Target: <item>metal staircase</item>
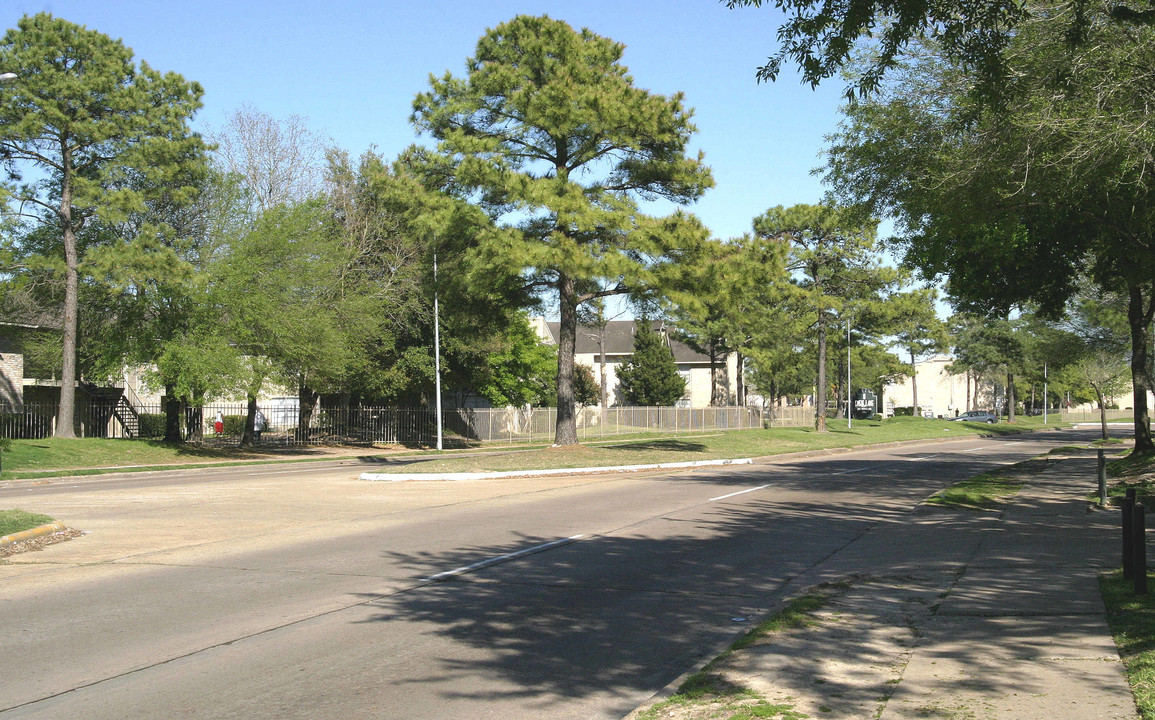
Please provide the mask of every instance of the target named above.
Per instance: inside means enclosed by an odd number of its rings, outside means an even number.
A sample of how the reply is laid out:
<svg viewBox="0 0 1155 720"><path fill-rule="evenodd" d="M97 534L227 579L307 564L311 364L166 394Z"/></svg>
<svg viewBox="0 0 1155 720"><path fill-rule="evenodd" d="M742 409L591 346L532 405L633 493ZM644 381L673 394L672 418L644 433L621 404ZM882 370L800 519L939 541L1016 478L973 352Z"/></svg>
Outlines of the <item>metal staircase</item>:
<svg viewBox="0 0 1155 720"><path fill-rule="evenodd" d="M139 436L140 428L140 424L139 413L129 402L124 395L119 395L116 403L112 410L114 415L120 423L127 438L134 439Z"/></svg>

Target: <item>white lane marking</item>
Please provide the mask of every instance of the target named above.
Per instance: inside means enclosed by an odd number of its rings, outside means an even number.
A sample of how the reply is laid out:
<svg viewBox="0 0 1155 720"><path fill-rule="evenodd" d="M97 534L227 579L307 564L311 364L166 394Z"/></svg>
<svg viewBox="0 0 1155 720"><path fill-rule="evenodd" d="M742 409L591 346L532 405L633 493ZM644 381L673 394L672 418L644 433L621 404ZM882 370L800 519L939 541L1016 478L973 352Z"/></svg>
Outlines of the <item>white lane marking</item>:
<svg viewBox="0 0 1155 720"><path fill-rule="evenodd" d="M963 450L960 452L964 452L968 453L971 452L975 452L989 448L990 446L981 446L975 448Z"/></svg>
<svg viewBox="0 0 1155 720"><path fill-rule="evenodd" d="M917 462L930 459L937 456L935 454L930 456L916 457L908 458L904 458L905 461L912 462Z"/></svg>
<svg viewBox="0 0 1155 720"><path fill-rule="evenodd" d="M1015 442L1011 442L1005 443L1004 447L1005 446L1012 446L1016 445L1023 444L1024 441L1013 441Z"/></svg>
<svg viewBox="0 0 1155 720"><path fill-rule="evenodd" d="M871 466L865 466L863 467L857 468L841 471L831 475L840 475L856 473L864 471L871 469Z"/></svg>
<svg viewBox="0 0 1155 720"><path fill-rule="evenodd" d="M433 582L461 575L490 566L575 542L588 536L580 534L558 540L480 561L472 564L436 574L424 579L423 582Z"/></svg>
<svg viewBox="0 0 1155 720"><path fill-rule="evenodd" d="M713 502L722 500L767 488L769 484L751 488L721 496L710 498L708 502Z"/></svg>

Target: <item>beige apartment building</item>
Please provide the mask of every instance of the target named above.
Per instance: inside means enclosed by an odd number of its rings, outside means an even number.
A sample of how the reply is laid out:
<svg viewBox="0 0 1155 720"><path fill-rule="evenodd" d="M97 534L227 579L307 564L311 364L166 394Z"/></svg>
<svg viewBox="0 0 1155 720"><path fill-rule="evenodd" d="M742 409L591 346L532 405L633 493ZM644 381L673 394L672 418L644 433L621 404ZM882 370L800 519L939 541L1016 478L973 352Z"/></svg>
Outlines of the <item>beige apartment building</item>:
<svg viewBox="0 0 1155 720"><path fill-rule="evenodd" d="M623 404L618 391L617 368L628 360L633 351L635 321L609 321L604 330L593 327L579 325L576 339L575 362L592 368L595 381L601 383L601 355L605 354L605 371L609 405ZM686 380L686 391L678 406L698 408L710 406L712 394L710 357L696 351L673 337L673 330L660 321L654 321L654 327L670 346L679 374ZM737 368L737 355L732 353L720 361L715 377L727 405L735 405L738 393ZM531 318L531 325L545 343L554 345L558 342L560 323L547 321L540 317Z"/></svg>

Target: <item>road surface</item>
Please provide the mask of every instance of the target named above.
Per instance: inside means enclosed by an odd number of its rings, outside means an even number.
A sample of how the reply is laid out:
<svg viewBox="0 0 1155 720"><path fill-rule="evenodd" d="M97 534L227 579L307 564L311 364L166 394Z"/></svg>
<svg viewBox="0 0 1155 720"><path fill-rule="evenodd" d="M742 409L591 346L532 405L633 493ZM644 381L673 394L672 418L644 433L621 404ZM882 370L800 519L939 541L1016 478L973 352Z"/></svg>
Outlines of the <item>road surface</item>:
<svg viewBox="0 0 1155 720"><path fill-rule="evenodd" d="M454 718L620 718L672 680L718 650L784 598L790 580L824 563L847 560L900 533L921 500L956 480L1095 435L1064 431L925 444L684 472L459 482L370 483L357 478L365 468L355 463L250 467L0 484L0 504L49 514L89 534L0 564L0 643L7 666L0 688L0 718ZM933 562L933 548L910 547L910 560Z"/></svg>

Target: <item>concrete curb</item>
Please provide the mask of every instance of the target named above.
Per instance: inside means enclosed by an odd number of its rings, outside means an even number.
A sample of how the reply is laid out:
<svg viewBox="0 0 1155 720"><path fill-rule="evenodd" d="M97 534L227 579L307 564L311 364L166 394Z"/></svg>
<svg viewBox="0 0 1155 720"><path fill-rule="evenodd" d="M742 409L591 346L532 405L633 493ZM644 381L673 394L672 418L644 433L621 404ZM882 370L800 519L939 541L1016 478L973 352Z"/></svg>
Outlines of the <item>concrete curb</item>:
<svg viewBox="0 0 1155 720"><path fill-rule="evenodd" d="M550 469L492 472L422 473L361 473L361 480L393 482L420 481L450 481L473 480L584 474L598 474L636 472L650 470L664 470L716 466L753 464L753 458L728 459L618 466L588 467L584 468L556 468Z"/></svg>
<svg viewBox="0 0 1155 720"><path fill-rule="evenodd" d="M1010 432L962 436L934 440L928 439L903 440L863 445L817 449L748 458L666 463L625 466L614 466L579 468L564 468L499 472L449 473L361 473L361 480L391 482L425 481L432 482L563 475L620 473L653 470L680 469L708 466L759 464L781 460L828 456L934 442L950 442L970 440L980 437L993 438L1036 432L1036 429L1023 429Z"/></svg>
<svg viewBox="0 0 1155 720"><path fill-rule="evenodd" d="M27 530L0 537L0 548L7 547L13 544L38 537L64 531L68 528L61 522L58 521L53 523L40 526Z"/></svg>

